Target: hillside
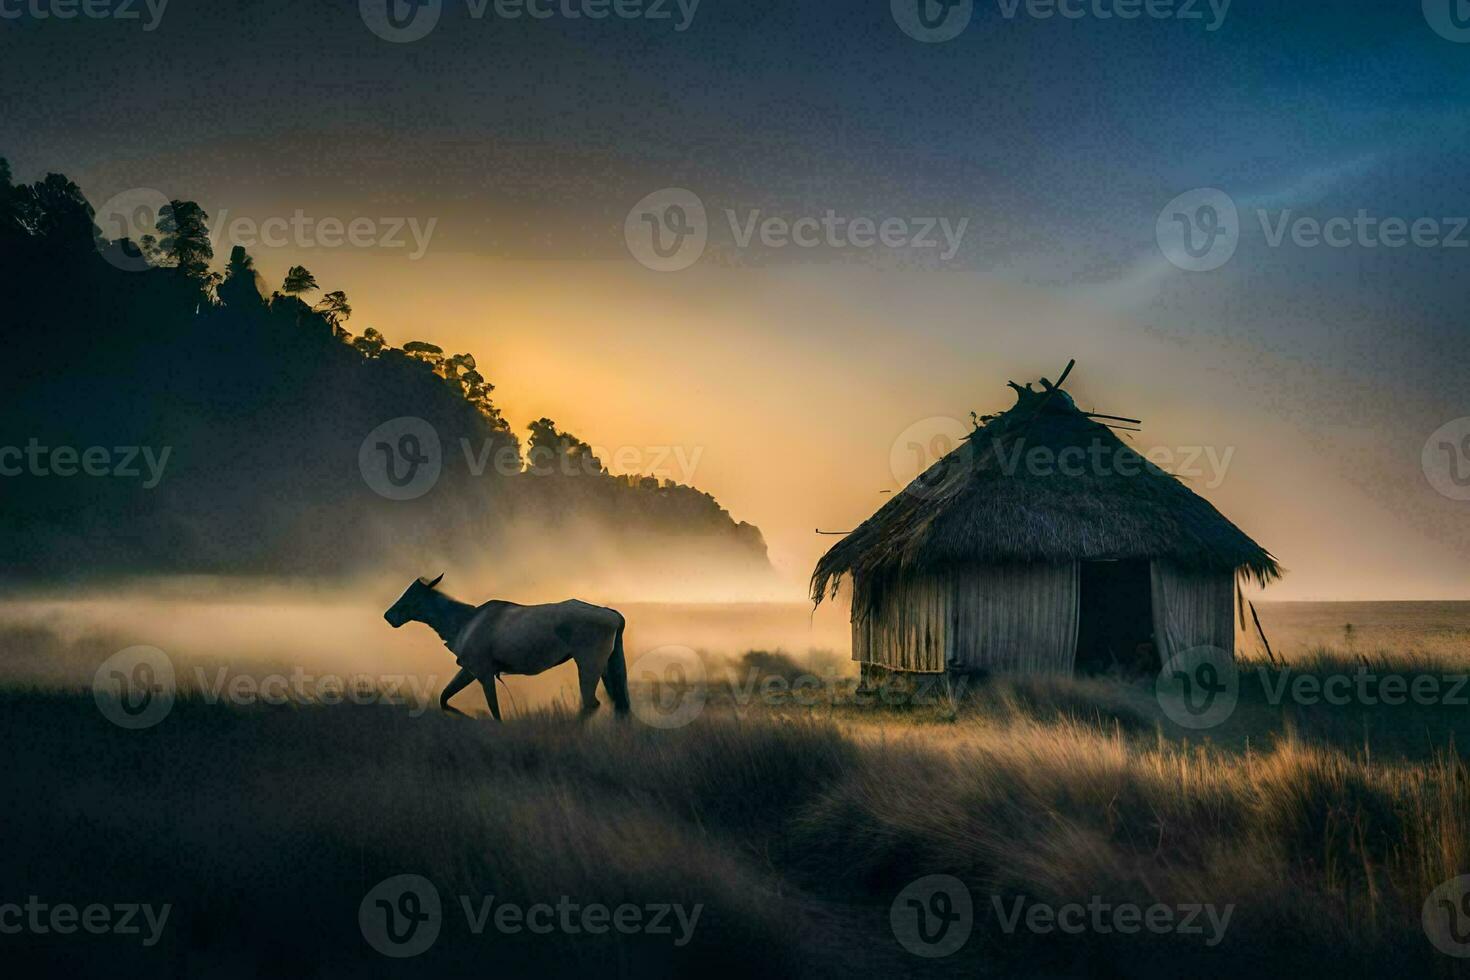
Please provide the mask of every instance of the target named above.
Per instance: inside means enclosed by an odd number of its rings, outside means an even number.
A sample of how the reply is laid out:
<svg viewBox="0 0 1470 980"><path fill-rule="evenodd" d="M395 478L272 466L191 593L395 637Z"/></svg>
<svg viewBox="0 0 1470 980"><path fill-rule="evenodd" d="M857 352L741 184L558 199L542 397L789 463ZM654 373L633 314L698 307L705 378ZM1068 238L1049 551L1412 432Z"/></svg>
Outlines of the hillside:
<svg viewBox="0 0 1470 980"><path fill-rule="evenodd" d="M548 574L563 565L615 575L630 562L654 562L663 572L729 570L759 577L770 569L759 529L734 520L710 495L673 481L611 475L589 446L548 419L535 420L524 443L500 412L482 365L470 354L447 355L427 341L390 345L375 328L349 331L350 303L297 267L279 289L266 288L250 256L237 247L217 272L205 214L192 203L175 201L157 217L157 236L111 241L103 236L79 187L57 173L31 185L16 185L0 159L0 308L9 355L0 365L7 410L1 448L0 562L10 576L65 578L151 573L346 573L364 569L525 557ZM385 479L388 462L406 487Z"/></svg>

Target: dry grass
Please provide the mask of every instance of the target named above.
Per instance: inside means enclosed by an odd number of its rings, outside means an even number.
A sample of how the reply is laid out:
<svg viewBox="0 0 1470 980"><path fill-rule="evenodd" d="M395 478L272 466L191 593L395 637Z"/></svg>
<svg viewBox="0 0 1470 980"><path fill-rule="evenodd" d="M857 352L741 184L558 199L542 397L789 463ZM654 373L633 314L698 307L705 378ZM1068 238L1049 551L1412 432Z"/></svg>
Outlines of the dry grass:
<svg viewBox="0 0 1470 980"><path fill-rule="evenodd" d="M1270 706L1247 684L1235 728L1209 739L1169 728L1143 685L1111 679L996 681L955 700L923 705L776 707L713 697L711 709L689 727L666 731L603 719L584 727L552 713L502 726L386 707L231 708L186 698L159 727L130 733L103 722L87 695L13 690L0 696L0 731L9 750L6 838L0 873L8 892L67 901L171 901L176 908L165 941L152 950L117 945L116 937L4 937L11 951L114 974L527 975L678 973L1101 976L1373 975L1386 964L1407 975L1449 975L1454 964L1425 941L1419 909L1435 885L1470 869L1470 780L1453 746L1463 709ZM428 954L404 961L379 958L357 933L357 903L377 880L406 871L428 876L443 894L507 899L703 903L695 941L676 949L666 937L471 935L447 913L444 933ZM1235 909L1218 946L1197 935L1005 933L990 899L1044 902L1210 903ZM930 872L959 876L975 896L976 931L963 950L940 962L907 955L889 932L888 907L903 885ZM791 665L768 653L754 666L790 678ZM1326 655L1309 668L1326 674L1358 662ZM1447 669L1448 665L1395 661L1392 670Z"/></svg>

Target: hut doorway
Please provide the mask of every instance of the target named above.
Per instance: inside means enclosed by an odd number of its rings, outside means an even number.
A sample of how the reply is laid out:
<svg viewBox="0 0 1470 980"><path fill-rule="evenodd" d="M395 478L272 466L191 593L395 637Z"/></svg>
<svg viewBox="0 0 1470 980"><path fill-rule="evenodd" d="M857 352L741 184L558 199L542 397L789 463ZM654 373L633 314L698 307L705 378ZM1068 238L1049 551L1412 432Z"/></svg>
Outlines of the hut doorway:
<svg viewBox="0 0 1470 980"><path fill-rule="evenodd" d="M1115 560L1080 562L1080 590L1076 668L1079 673L1099 673L1115 668L1138 673L1157 672L1160 666L1158 654L1153 642L1152 589L1149 560Z"/></svg>

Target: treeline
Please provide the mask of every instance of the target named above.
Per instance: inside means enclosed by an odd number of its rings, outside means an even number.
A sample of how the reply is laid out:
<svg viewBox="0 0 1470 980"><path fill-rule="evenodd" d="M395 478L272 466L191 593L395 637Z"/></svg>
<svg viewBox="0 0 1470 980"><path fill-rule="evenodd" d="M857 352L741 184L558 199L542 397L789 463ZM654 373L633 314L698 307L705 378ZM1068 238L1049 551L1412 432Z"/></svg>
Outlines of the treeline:
<svg viewBox="0 0 1470 980"><path fill-rule="evenodd" d="M752 568L768 568L759 529L733 520L710 495L669 481L611 476L586 443L544 419L535 421L523 445L494 402L494 388L475 357L416 340L396 348L374 327L350 332L351 305L344 292L321 288L307 268L291 267L278 287L267 286L244 248L235 247L217 271L204 210L190 201L172 201L157 214L155 233L110 241L95 224L95 211L75 184L57 173L31 184L17 184L0 158L0 316L7 352L0 367L6 410L0 439L0 563L9 579L148 573L323 573L493 554L498 545L563 551L572 563L589 534L602 534L596 554L733 562ZM442 440L442 472L430 491L412 500L389 499L374 490L359 469L359 449L374 427L403 416L424 419Z"/></svg>

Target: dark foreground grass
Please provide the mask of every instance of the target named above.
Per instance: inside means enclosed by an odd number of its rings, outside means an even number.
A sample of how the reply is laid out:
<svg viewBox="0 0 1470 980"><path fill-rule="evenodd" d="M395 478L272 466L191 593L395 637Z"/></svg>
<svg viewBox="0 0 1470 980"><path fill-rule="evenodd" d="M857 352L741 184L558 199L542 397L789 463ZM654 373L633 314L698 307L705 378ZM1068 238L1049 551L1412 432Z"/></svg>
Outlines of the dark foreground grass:
<svg viewBox="0 0 1470 980"><path fill-rule="evenodd" d="M1470 869L1470 780L1448 740L1458 723L1412 736L1383 720L1324 720L1310 710L1241 701L1251 729L1209 744L1162 727L1136 684L1068 679L986 685L959 703L903 712L714 706L688 727L665 730L603 718L585 726L550 713L504 725L386 706L237 708L184 697L156 728L128 732L103 720L89 695L14 691L0 695L0 735L7 750L0 902L171 904L161 941L144 949L141 936L0 934L7 963L109 976L1074 976L1131 977L1451 975L1458 964L1429 945L1419 915L1433 887ZM701 906L688 942L670 934L471 931L459 898L480 903ZM1232 906L1228 927L1212 946L1207 934L1007 931L1002 914L1022 903ZM974 896L974 934L953 956L927 961L904 951L890 930L890 904L905 885L929 873L958 876ZM359 928L358 905L378 881L407 872L430 879L444 902L440 938L421 956L392 960L371 949Z"/></svg>

